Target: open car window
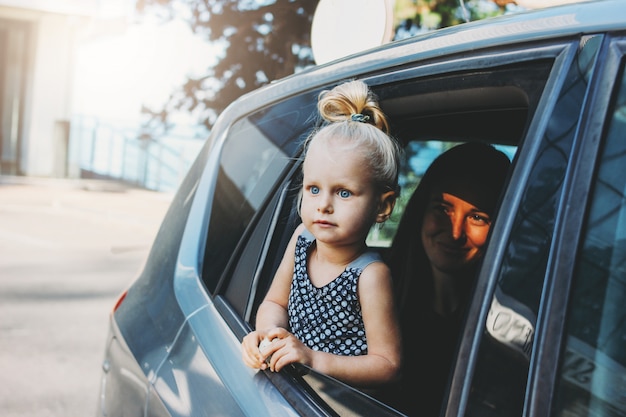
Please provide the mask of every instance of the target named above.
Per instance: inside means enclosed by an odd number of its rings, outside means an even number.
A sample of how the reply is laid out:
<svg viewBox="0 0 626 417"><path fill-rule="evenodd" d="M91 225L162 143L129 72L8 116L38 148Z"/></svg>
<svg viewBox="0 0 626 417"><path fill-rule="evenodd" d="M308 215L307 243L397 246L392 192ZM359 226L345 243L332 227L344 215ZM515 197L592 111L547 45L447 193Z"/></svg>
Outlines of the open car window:
<svg viewBox="0 0 626 417"><path fill-rule="evenodd" d="M386 83L375 77L366 81L371 85L390 121L393 135L402 145L404 152L400 176L401 194L391 219L381 228L373 227L368 237L368 244L383 252L390 246L405 206L428 166L441 153L457 144L469 141L480 141L493 144L513 160L531 121L550 72L552 61L547 59L525 61L517 64L494 65L492 69L453 71L438 75L417 76L409 72L404 74L405 78ZM269 181L266 189L273 190L271 196L258 205L256 212L247 214L245 226L229 217L229 224L238 224L238 242L233 242L230 250L236 249L232 258L218 261L224 265L218 291L229 306L229 314L235 311L238 317L226 318L240 337L254 327L256 312L270 284L290 237L299 221L295 203L300 179L300 169L296 148L282 145L279 158L290 163L277 170L272 170L276 183L271 187ZM294 383L306 392L313 392L324 408L329 408L339 415L365 415L348 411L351 407L357 409L362 406L348 406L346 402L360 402L377 401L368 393L359 391L342 384L334 384L330 390L327 382L313 372L301 379L288 376L290 390ZM292 127L290 133L293 141L301 141L314 125L309 117L306 129ZM311 118L314 114L315 94L308 94L307 109ZM250 131L245 129L240 132L231 129L231 135L248 135ZM272 135L272 130L255 127L254 131ZM271 109L264 112L281 119L280 112ZM288 109L289 102L274 105ZM272 379L281 378L281 374L269 375ZM271 126L273 119L268 119L267 126ZM230 209L225 212L232 217L233 213ZM241 319L246 323L242 326L238 324ZM222 224L216 219L216 227Z"/></svg>
<svg viewBox="0 0 626 417"><path fill-rule="evenodd" d="M379 248L386 248L390 246L408 202L420 181L426 170L434 160L438 156L447 150L463 142L453 142L433 139L424 141L419 140L411 141L404 146L404 156L401 167L399 178L399 184L401 188L401 192L391 217L390 219L381 226L376 225L372 227L368 236L367 242L370 247ZM495 147L503 152L512 160L517 149L516 146L508 145L494 144Z"/></svg>

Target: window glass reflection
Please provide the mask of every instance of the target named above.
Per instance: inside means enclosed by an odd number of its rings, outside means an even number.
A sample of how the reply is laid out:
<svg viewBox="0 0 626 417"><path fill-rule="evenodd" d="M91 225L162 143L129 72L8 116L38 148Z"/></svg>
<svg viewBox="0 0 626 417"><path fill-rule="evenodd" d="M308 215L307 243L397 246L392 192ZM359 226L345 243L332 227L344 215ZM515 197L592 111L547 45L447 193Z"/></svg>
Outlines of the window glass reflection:
<svg viewBox="0 0 626 417"><path fill-rule="evenodd" d="M574 281L568 317L566 351L561 368L556 415L561 416L577 415L588 416L626 416L626 214L626 114L626 77L622 75L621 84L612 115L596 179L582 247L575 270Z"/></svg>
<svg viewBox="0 0 626 417"><path fill-rule="evenodd" d="M565 79L548 124L527 182L527 186L520 203L502 264L480 346L466 414L497 417L522 415L536 322L541 300L545 277L564 179L579 118L601 38L597 36L585 39Z"/></svg>
<svg viewBox="0 0 626 417"><path fill-rule="evenodd" d="M296 156L298 146L312 128L314 123L315 101L307 100L307 96L299 96L260 111L235 123L230 130L222 151L215 194L221 197L213 200L203 270L203 279L209 291L213 292L227 263L235 251L237 245L254 216L268 197L284 171Z"/></svg>

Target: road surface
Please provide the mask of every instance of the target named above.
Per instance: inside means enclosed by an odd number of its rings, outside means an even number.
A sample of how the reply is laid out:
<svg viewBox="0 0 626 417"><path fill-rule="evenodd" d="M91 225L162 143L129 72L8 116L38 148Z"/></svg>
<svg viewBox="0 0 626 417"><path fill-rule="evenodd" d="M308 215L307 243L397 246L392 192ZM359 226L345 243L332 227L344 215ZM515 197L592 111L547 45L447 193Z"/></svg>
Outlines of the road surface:
<svg viewBox="0 0 626 417"><path fill-rule="evenodd" d="M38 180L15 177L0 177L0 414L5 417L79 417L96 415L100 373L108 325L108 316L118 296L134 279L144 260L161 221L171 201L172 195L131 188L115 183L98 181Z"/></svg>

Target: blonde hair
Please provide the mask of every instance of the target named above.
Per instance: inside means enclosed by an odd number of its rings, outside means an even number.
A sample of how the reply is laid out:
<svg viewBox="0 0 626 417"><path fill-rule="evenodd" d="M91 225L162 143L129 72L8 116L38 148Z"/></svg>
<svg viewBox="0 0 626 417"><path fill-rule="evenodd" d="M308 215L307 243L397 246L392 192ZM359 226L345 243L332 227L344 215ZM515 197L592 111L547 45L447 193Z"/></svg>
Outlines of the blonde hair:
<svg viewBox="0 0 626 417"><path fill-rule="evenodd" d="M369 118L366 122L376 127L385 133L388 133L389 129L385 114L381 110L378 103L377 98L364 82L356 80L343 83L330 90L321 92L318 99L318 110L321 117L329 122L334 122L351 121L352 115L356 115L360 114Z"/></svg>
<svg viewBox="0 0 626 417"><path fill-rule="evenodd" d="M383 191L395 191L398 195L398 174L401 150L396 140L388 134L389 126L385 115L382 111L374 94L364 82L359 80L344 82L330 90L326 90L319 94L318 107L319 114L325 123L320 129L312 133L305 141L303 158L306 158L306 151L312 141L337 137L351 141L356 149L364 154L371 170L372 177L378 187Z"/></svg>

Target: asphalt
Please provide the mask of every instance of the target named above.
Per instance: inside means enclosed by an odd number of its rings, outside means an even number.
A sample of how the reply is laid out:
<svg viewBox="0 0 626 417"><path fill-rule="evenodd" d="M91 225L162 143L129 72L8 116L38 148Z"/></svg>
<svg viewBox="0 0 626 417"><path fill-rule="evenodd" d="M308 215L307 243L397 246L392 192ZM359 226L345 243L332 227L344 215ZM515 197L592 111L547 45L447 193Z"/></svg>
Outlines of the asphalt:
<svg viewBox="0 0 626 417"><path fill-rule="evenodd" d="M0 176L0 414L5 417L39 416L48 417L95 415L110 311L120 293L134 280L144 261L163 217L172 200L172 195L137 188L116 182L97 180L72 180Z"/></svg>

